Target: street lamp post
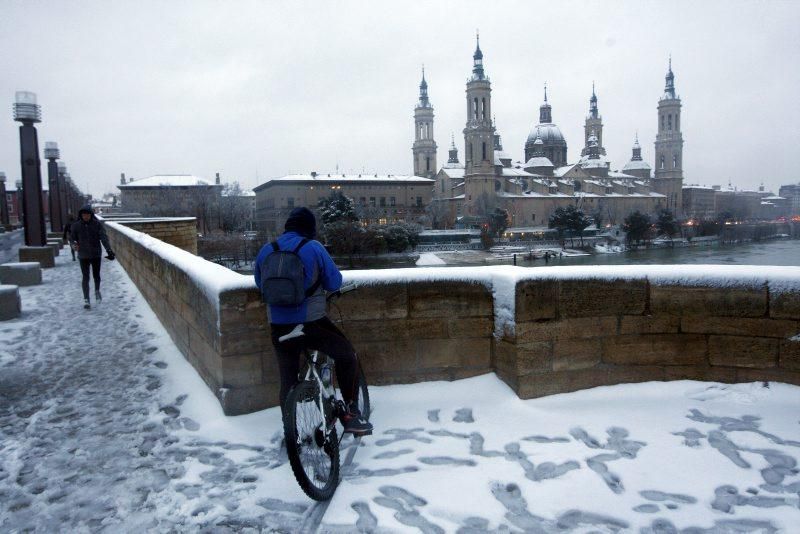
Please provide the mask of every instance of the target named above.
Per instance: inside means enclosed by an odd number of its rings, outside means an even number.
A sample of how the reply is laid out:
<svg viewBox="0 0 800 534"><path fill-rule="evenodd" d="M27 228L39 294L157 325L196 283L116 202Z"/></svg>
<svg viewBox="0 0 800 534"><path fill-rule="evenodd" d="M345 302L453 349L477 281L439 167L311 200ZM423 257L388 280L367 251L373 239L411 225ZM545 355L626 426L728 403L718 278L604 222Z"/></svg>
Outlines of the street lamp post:
<svg viewBox="0 0 800 534"><path fill-rule="evenodd" d="M71 212L67 201L68 197L67 185L65 176L66 172L66 164L62 161L57 163L58 169L59 197L60 209L60 213L62 224L65 225L68 221L69 216Z"/></svg>
<svg viewBox="0 0 800 534"><path fill-rule="evenodd" d="M60 156L58 145L56 142L46 142L44 151L45 157L48 161L49 202L49 211L50 215L51 231L59 233L63 231L64 222L62 219L62 211L60 203L60 190L58 166L57 161Z"/></svg>
<svg viewBox="0 0 800 534"><path fill-rule="evenodd" d="M8 209L8 204L6 194L5 184L6 180L6 176L4 172L0 172L0 225L7 226L10 224L9 214Z"/></svg>
<svg viewBox="0 0 800 534"><path fill-rule="evenodd" d="M41 247L47 246L46 230L44 222L42 197L41 174L37 133L34 124L41 121L41 114L35 93L18 90L13 108L14 112L14 120L22 124L19 129L22 178L23 185L22 192L22 207L21 211L24 216L24 226L25 242L26 246Z"/></svg>

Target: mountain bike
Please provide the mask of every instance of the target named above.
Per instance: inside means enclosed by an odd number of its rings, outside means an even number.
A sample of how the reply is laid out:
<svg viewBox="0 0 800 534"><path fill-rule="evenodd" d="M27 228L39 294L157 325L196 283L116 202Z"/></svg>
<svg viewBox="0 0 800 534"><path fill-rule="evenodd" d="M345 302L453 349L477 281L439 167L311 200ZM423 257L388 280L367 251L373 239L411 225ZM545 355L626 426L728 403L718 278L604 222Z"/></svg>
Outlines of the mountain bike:
<svg viewBox="0 0 800 534"><path fill-rule="evenodd" d="M346 412L346 407L336 382L334 360L318 350L310 350L304 345L302 350L305 360L298 377L298 382L289 392L285 401L283 424L288 457L294 475L302 490L311 498L318 501L325 501L332 497L339 483L340 464L339 459L340 444L343 434L337 430L337 422L340 416ZM363 370L359 362L357 372L356 403L363 416L369 419L371 409L368 390ZM279 338L280 342L303 336L303 324L299 324L289 333ZM347 291L354 290L356 286L348 286L326 296L328 303Z"/></svg>

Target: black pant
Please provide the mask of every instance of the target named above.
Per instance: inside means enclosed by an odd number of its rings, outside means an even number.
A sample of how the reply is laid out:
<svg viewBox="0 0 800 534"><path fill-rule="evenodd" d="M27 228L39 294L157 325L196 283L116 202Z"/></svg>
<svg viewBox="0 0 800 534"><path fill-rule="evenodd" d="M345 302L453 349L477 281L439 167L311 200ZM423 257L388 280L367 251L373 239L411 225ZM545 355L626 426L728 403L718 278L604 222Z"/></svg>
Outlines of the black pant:
<svg viewBox="0 0 800 534"><path fill-rule="evenodd" d="M92 275L94 282L95 290L99 291L101 279L100 275L101 257L95 258L82 258L79 260L82 273L82 286L84 297L85 299L89 299L89 269L91 265Z"/></svg>
<svg viewBox="0 0 800 534"><path fill-rule="evenodd" d="M356 398L356 388L357 358L353 347L341 331L325 316L324 318L304 324L304 336L290 339L284 342L279 342L278 338L290 332L295 328L296 324L271 324L271 336L276 352L281 381L280 399L282 407L290 389L297 383L300 363L299 357L304 345L309 349L319 350L334 359L336 376L344 401L348 404Z"/></svg>

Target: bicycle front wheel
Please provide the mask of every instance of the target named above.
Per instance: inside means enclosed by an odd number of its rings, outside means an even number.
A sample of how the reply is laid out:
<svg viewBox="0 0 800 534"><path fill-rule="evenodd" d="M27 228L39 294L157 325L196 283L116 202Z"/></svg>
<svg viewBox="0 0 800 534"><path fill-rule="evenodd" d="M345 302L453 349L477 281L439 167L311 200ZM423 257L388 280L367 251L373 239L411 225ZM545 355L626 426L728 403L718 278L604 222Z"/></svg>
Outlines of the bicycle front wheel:
<svg viewBox="0 0 800 534"><path fill-rule="evenodd" d="M335 427L331 424L331 431L326 431L326 423L324 415L319 408L319 390L315 383L309 382L302 382L293 388L287 396L283 423L288 457L294 475L302 490L311 498L318 501L330 500L339 482L339 443Z"/></svg>

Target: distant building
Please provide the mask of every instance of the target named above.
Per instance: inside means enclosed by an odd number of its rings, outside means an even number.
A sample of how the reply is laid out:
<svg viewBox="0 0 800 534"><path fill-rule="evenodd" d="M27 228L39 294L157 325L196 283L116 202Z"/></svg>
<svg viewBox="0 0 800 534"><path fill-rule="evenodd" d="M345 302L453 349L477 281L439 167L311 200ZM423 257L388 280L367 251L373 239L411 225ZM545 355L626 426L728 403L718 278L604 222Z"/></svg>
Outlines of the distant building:
<svg viewBox="0 0 800 534"><path fill-rule="evenodd" d="M642 160L638 137L634 144L632 159L621 172L613 170L602 143L603 125L594 88L589 103L589 112L584 126L585 146L577 163L567 164L567 144L560 129L553 121L552 108L545 88L544 102L539 111L539 122L532 128L524 146L524 161L515 161L504 149L491 114L491 83L484 70L483 54L478 44L473 57L472 75L466 83L467 119L464 130L465 155L463 166L459 161L455 143L451 144L449 162L438 170L434 190L434 201L430 211L436 227L473 227L485 223L487 215L496 209L506 210L511 228L546 225L556 209L572 205L602 219L603 224L620 223L634 210L654 215L659 209L670 208L678 213L682 178L680 167L680 137L677 116L681 103L675 96L671 67L668 73L665 93L659 104L659 112L673 117L656 140L656 149L677 151L677 160L651 178L651 167ZM678 193L672 191L677 183Z"/></svg>
<svg viewBox="0 0 800 534"><path fill-rule="evenodd" d="M794 216L800 215L800 183L795 184L789 184L781 186L779 190L779 196L786 199L789 215Z"/></svg>
<svg viewBox="0 0 800 534"><path fill-rule="evenodd" d="M709 220L714 219L716 215L715 206L715 196L716 192L712 187L696 185L685 185L682 189L682 211L684 216L689 219Z"/></svg>
<svg viewBox="0 0 800 534"><path fill-rule="evenodd" d="M290 211L296 207L305 206L315 210L320 200L328 197L336 191L354 200L357 217L365 224L385 224L400 221L425 222L426 208L431 202L434 180L417 176L373 175L319 174L314 171L310 174L290 175L268 180L254 189L256 206L255 230L275 234L283 231L283 225Z"/></svg>
<svg viewBox="0 0 800 534"><path fill-rule="evenodd" d="M128 212L136 212L146 217L177 217L184 216L197 217L198 231L205 232L219 228L219 209L222 186L217 175L215 183L193 175L155 175L143 179L126 181L124 174L119 185L121 210Z"/></svg>

